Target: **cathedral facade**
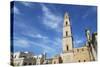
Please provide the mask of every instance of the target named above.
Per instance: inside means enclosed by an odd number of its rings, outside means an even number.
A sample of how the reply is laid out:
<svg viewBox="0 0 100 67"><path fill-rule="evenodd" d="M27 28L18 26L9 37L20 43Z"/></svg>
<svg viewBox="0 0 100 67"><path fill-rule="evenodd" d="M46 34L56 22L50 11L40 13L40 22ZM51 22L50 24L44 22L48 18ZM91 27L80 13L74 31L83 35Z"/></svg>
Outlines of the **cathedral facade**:
<svg viewBox="0 0 100 67"><path fill-rule="evenodd" d="M64 17L63 32L63 36L62 43L63 41L62 50L63 50L61 54L60 55L53 58L53 62L52 63L54 64L59 63L63 63L78 62L82 62L93 61L97 60L97 33L92 33L94 34L96 34L91 36L90 31L91 30L86 29L85 32L87 40L84 46L79 48L74 48L73 39L72 32L72 28L71 30L72 26L71 28L70 18L68 14L69 13L65 13ZM94 45L96 48L96 49L93 47ZM95 43L92 42L96 41L95 42Z"/></svg>

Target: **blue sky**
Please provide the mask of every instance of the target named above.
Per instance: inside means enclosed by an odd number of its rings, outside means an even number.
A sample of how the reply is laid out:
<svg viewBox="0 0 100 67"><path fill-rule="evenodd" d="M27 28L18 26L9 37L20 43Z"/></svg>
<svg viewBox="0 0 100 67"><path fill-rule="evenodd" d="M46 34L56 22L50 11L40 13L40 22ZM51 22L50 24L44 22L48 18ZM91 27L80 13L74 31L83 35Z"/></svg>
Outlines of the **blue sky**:
<svg viewBox="0 0 100 67"><path fill-rule="evenodd" d="M14 52L21 51L28 51L33 52L33 54L37 55L45 52L47 53L47 57L53 57L53 56L58 54L62 52L62 35L63 21L64 13L67 12L69 13L72 29L72 35L74 39L73 44L74 42L74 47L80 47L84 46L84 45L86 41L85 33L85 29L87 28L91 29L91 32L96 32L97 30L97 10L96 6L84 6L76 5L58 4L51 4L43 3L25 2L17 1L13 3L15 4L14 5L12 9L13 9L12 13L14 14L14 18L13 25L14 25L13 32L13 40Z"/></svg>

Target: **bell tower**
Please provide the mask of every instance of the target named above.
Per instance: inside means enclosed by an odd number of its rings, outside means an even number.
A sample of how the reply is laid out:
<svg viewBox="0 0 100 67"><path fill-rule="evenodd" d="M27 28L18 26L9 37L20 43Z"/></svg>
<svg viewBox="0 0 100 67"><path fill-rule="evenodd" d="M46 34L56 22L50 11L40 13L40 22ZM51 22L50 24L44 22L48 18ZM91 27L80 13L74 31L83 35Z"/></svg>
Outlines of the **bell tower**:
<svg viewBox="0 0 100 67"><path fill-rule="evenodd" d="M72 37L71 28L70 19L68 13L65 13L64 18L63 31L63 50L64 54L66 52L72 51L73 47L72 42Z"/></svg>
<svg viewBox="0 0 100 67"><path fill-rule="evenodd" d="M63 28L63 46L62 44L63 48L62 47L63 51L61 55L63 62L63 63L72 62L73 62L73 48L72 37L71 28L70 19L68 14L67 11L64 15L64 19Z"/></svg>

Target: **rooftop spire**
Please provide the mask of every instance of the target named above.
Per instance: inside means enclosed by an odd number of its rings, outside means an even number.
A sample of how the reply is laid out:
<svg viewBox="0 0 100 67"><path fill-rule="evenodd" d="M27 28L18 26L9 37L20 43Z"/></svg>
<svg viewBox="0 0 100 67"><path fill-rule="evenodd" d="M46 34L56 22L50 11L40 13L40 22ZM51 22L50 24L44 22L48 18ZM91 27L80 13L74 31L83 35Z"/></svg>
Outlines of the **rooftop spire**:
<svg viewBox="0 0 100 67"><path fill-rule="evenodd" d="M65 12L64 17L64 18L68 18L69 17L68 12Z"/></svg>

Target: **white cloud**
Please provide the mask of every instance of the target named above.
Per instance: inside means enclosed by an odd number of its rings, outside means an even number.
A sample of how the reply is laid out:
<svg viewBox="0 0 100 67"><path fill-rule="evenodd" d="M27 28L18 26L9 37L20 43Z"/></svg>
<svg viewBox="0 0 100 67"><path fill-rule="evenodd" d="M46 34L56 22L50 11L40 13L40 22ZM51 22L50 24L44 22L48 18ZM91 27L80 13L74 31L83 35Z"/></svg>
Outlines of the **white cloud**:
<svg viewBox="0 0 100 67"><path fill-rule="evenodd" d="M47 39L47 37L42 35L38 33L36 34L32 34L29 36L36 38Z"/></svg>
<svg viewBox="0 0 100 67"><path fill-rule="evenodd" d="M46 44L43 40L36 42L28 39L24 37L25 38L21 37L15 37L14 40L14 46L17 46L22 48L26 48L31 46L35 46L34 45L39 47L43 49L44 49L48 50L46 52L49 50L53 51L53 49L46 45ZM45 39L45 41L46 41L46 40Z"/></svg>
<svg viewBox="0 0 100 67"><path fill-rule="evenodd" d="M74 43L74 47L79 47L84 45L85 43L85 42L84 38L76 36L73 42Z"/></svg>
<svg viewBox="0 0 100 67"><path fill-rule="evenodd" d="M28 40L26 39L16 37L18 38L16 39L14 39L14 46L16 46L20 47L25 48L29 47L29 43L30 44Z"/></svg>
<svg viewBox="0 0 100 67"><path fill-rule="evenodd" d="M29 30L26 32L22 31L22 33L20 34L24 35L24 37L22 36L23 37L18 37L14 36L14 45L17 46L24 48L26 48L30 46L32 46L32 43L34 47L34 45L39 47L45 50L47 49L47 51L46 52L51 49L51 50L55 51L48 46L46 45L52 42L54 41L51 41L48 37L41 34L36 31ZM37 42L27 39L27 36L33 38L35 38L42 39Z"/></svg>
<svg viewBox="0 0 100 67"><path fill-rule="evenodd" d="M28 30L26 31L28 32L23 31L22 34L29 37L34 38L43 39L47 39L48 37L41 34L37 31L35 30L30 30L32 29Z"/></svg>
<svg viewBox="0 0 100 67"><path fill-rule="evenodd" d="M20 32L15 33L18 34L22 35L26 37L27 36L28 37L41 39L47 39L48 37L44 35L43 35L39 32L41 31L37 29L32 26L25 24L27 23L22 23L21 21L19 22L18 22L13 25L15 25L14 28L15 31L17 26L18 28L20 31Z"/></svg>
<svg viewBox="0 0 100 67"><path fill-rule="evenodd" d="M57 30L61 29L60 26L61 22L63 22L63 18L62 17L57 15L50 11L50 9L43 4L40 6L42 6L43 16L43 24L52 29L56 29Z"/></svg>
<svg viewBox="0 0 100 67"><path fill-rule="evenodd" d="M76 44L80 44L84 41L82 40L78 39L80 40L75 40L74 43Z"/></svg>
<svg viewBox="0 0 100 67"><path fill-rule="evenodd" d="M49 51L54 52L56 52L54 51L56 50L51 47L47 45L46 41L49 41L47 40L42 40L37 42L35 41L29 40L25 38L20 38L16 37L14 40L14 46L17 46L23 48L34 47L35 46L40 47L36 49L40 49L39 48L43 49L43 51L49 53Z"/></svg>
<svg viewBox="0 0 100 67"><path fill-rule="evenodd" d="M54 43L56 46L60 46L62 43L62 39L60 38L55 38Z"/></svg>
<svg viewBox="0 0 100 67"><path fill-rule="evenodd" d="M31 7L32 3L30 2L21 2L24 6Z"/></svg>
<svg viewBox="0 0 100 67"><path fill-rule="evenodd" d="M15 6L13 7L14 13L15 14L20 14L20 13L19 9Z"/></svg>
<svg viewBox="0 0 100 67"><path fill-rule="evenodd" d="M55 52L55 49L52 48L48 46L44 43L42 42L37 42L39 43L35 42L32 42L30 43L41 48L45 51L43 52L47 52L47 53L51 51L51 52Z"/></svg>
<svg viewBox="0 0 100 67"><path fill-rule="evenodd" d="M19 7L18 9L14 4L13 10L14 8L14 14L21 14L20 9L19 11ZM21 2L24 6L31 7L32 4L29 2Z"/></svg>
<svg viewBox="0 0 100 67"><path fill-rule="evenodd" d="M26 38L20 38L16 37L18 38L14 40L14 42L15 44L13 45L18 46L24 48L37 46L43 49L44 51L45 52L49 52L47 53L52 52L57 53L58 50L57 49L58 47L57 46L60 42L59 43L60 39L58 39L58 38L53 41L54 40L49 39L49 37L42 34L41 34L39 30L34 28L34 27L21 22L20 24L20 21L18 25L17 23L18 27L20 27L21 32L17 32L24 36L21 37L25 36L24 37ZM48 27L49 27L53 29L59 30L60 26L59 28L59 25L62 20L60 17L61 16L58 16L52 13L51 12L48 8L44 6L43 8L44 12L43 15L44 13L44 18L43 16L44 20L43 18L44 24ZM37 42L36 42L32 40L27 39L27 37L38 38L42 40ZM19 13L21 12L17 9L15 10L20 12ZM52 47L53 45L53 49ZM55 46L55 50L54 48ZM51 13L48 13L49 12ZM49 20L51 21L48 21Z"/></svg>
<svg viewBox="0 0 100 67"><path fill-rule="evenodd" d="M33 44L43 49L45 53L46 52L50 52L48 51L55 52L57 53L58 50L57 50L61 44L61 42L62 42L60 38L56 38L53 40L50 39L46 36L41 35L41 34L38 33L34 35L29 35L32 37L42 39L37 42L33 41L35 42L30 42ZM55 49L54 50L54 48L55 48Z"/></svg>
<svg viewBox="0 0 100 67"><path fill-rule="evenodd" d="M14 44L16 46L27 49L28 47L36 47L38 50L39 48L43 50L43 52L46 52L46 53L54 53L55 54L55 53L58 53L59 46L61 45L60 43L61 43L59 38L56 38L57 39L51 40L51 39L49 39L47 36L44 36L40 34L35 34L35 35L28 34L26 33L25 35L30 36L30 37L38 38L42 40L34 41L29 39L27 39L27 37L24 36L24 37L16 37L14 38ZM38 46L36 47L36 46ZM38 48L37 47L38 47Z"/></svg>

